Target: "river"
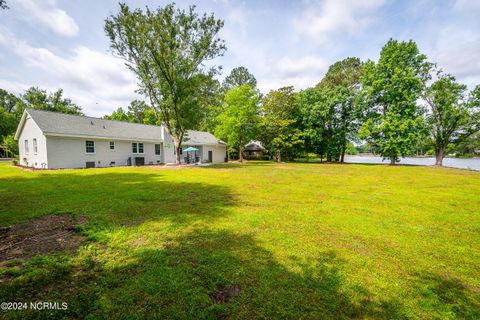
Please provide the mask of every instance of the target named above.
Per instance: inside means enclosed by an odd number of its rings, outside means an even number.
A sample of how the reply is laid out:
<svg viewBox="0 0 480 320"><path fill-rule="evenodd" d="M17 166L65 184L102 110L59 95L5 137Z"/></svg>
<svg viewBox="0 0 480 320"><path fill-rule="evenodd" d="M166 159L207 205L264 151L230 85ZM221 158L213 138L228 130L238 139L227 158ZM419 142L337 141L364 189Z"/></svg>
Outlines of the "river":
<svg viewBox="0 0 480 320"><path fill-rule="evenodd" d="M458 159L460 158L445 158L443 161L443 166L448 167L464 169L476 170L480 171L480 158ZM372 156L345 156L345 163L355 163L378 164L389 164L388 158L382 161L382 157ZM408 157L406 158L400 158L400 162L397 164L420 165L427 166L435 164L435 158L431 157L421 158Z"/></svg>

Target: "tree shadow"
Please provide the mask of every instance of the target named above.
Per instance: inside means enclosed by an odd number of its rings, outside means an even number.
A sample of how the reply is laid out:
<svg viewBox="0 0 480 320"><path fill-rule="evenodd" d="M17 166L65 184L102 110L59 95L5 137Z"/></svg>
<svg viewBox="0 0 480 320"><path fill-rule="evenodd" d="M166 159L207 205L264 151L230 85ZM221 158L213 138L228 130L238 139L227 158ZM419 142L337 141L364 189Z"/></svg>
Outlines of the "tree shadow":
<svg viewBox="0 0 480 320"><path fill-rule="evenodd" d="M105 171L96 173L92 170L79 170L74 173L70 172L49 172L28 176L0 178L0 182L4 191L0 193L0 219L3 226L25 222L29 219L49 214L58 214L67 213L89 217L89 228L104 228L135 225L151 220L168 220L180 226L184 226L194 220L202 220L207 221L225 214L227 208L235 202L234 196L226 186L196 182L179 182L168 180L159 172L151 173L147 171L141 173L116 171Z"/></svg>
<svg viewBox="0 0 480 320"><path fill-rule="evenodd" d="M251 235L244 235L222 230L193 230L189 233L167 239L159 248L131 248L129 262L112 264L111 258L117 252L100 251L92 252L81 269L51 266L49 272L39 273L32 279L15 281L3 286L1 290L4 302L18 297L34 301L64 301L68 303L68 310L50 312L49 318L111 318L214 319L228 318L235 319L253 319L257 318L272 319L334 319L375 318L396 319L404 317L401 304L396 301L375 301L366 288L347 285L341 271L344 262L332 251L326 251L318 255L315 261L293 262L294 269L279 262L273 254L261 247ZM27 318L37 318L41 314L31 310L14 314ZM229 288L235 288L232 295L220 300L216 297Z"/></svg>
<svg viewBox="0 0 480 320"><path fill-rule="evenodd" d="M464 283L458 279L444 275L429 273L424 273L416 276L420 279L422 287L418 290L420 291L425 309L429 310L431 314L439 318L472 319L480 319L480 288L471 286Z"/></svg>

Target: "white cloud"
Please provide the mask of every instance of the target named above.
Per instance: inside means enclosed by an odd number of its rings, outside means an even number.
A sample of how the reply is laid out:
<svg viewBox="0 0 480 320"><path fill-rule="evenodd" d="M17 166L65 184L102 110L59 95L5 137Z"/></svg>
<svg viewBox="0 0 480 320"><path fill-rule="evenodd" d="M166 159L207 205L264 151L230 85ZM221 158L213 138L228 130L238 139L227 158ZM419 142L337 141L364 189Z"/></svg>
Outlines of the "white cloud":
<svg viewBox="0 0 480 320"><path fill-rule="evenodd" d="M284 86L294 86L296 90L304 89L313 86L318 83L328 69L329 63L324 59L320 57L310 56L296 57L284 56L275 64L270 69L267 76L261 78L258 83L258 86L261 91L265 93L270 90L274 90Z"/></svg>
<svg viewBox="0 0 480 320"><path fill-rule="evenodd" d="M63 10L58 8L55 0L14 0L15 4L11 6L13 7L17 5L21 8L26 20L33 22L54 32L62 36L71 37L75 36L79 33L79 28L74 19Z"/></svg>
<svg viewBox="0 0 480 320"><path fill-rule="evenodd" d="M326 44L335 33L346 32L350 34L355 34L362 31L372 23L375 19L375 14L378 9L385 4L385 0L326 0L321 2L315 1L306 3L305 7L301 15L293 19L292 23L294 28L299 34L308 36L320 44Z"/></svg>
<svg viewBox="0 0 480 320"><path fill-rule="evenodd" d="M439 30L437 38L432 47L428 51L428 55L432 61L437 63L444 71L453 75L460 81L472 87L477 84L480 84L479 80L480 70L480 60L478 59L480 52L480 35L474 30L470 30L453 27L446 27Z"/></svg>
<svg viewBox="0 0 480 320"><path fill-rule="evenodd" d="M75 47L71 55L67 57L62 57L47 49L33 47L24 41L17 39L11 34L4 30L0 30L0 46L13 51L16 56L20 57L26 66L41 71L32 72L39 79L33 79L17 81L11 79L15 85L16 90L23 83L27 85L23 90L33 85L50 90L60 88L64 89L65 95L81 106L88 115L99 115L110 112L115 108L128 105L130 101L136 98L141 98L133 92L137 88L134 75L126 69L122 61L106 53L101 52L82 46ZM37 81L34 83L25 83L30 82ZM8 85L4 87L13 87Z"/></svg>
<svg viewBox="0 0 480 320"><path fill-rule="evenodd" d="M476 0L456 0L455 4L455 8L466 12L472 12L470 11L475 10L478 12L479 9L480 11L480 1Z"/></svg>
<svg viewBox="0 0 480 320"><path fill-rule="evenodd" d="M328 67L328 62L321 58L312 56L307 56L299 58L284 57L280 59L277 65L277 69L281 76L292 77L303 75L314 75L323 74Z"/></svg>

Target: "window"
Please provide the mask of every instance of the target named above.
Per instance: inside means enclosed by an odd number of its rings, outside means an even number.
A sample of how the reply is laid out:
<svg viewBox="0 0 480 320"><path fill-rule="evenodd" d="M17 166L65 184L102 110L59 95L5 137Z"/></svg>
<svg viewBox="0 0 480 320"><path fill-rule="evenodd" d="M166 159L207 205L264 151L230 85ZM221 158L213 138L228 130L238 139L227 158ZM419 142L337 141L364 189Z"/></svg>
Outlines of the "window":
<svg viewBox="0 0 480 320"><path fill-rule="evenodd" d="M95 142L90 140L87 140L85 141L86 153L95 153Z"/></svg>
<svg viewBox="0 0 480 320"><path fill-rule="evenodd" d="M161 149L161 148L160 144L155 144L155 155L160 155Z"/></svg>
<svg viewBox="0 0 480 320"><path fill-rule="evenodd" d="M109 148L111 151L115 150L115 142L114 141L110 141L109 144Z"/></svg>
<svg viewBox="0 0 480 320"><path fill-rule="evenodd" d="M33 146L34 154L37 154L38 149L37 146L37 140L35 137L33 140Z"/></svg>
<svg viewBox="0 0 480 320"><path fill-rule="evenodd" d="M25 154L28 154L29 152L28 140L26 140L24 141L25 149Z"/></svg>
<svg viewBox="0 0 480 320"><path fill-rule="evenodd" d="M143 154L144 152L144 144L142 143L132 143L132 153L136 154L138 153Z"/></svg>

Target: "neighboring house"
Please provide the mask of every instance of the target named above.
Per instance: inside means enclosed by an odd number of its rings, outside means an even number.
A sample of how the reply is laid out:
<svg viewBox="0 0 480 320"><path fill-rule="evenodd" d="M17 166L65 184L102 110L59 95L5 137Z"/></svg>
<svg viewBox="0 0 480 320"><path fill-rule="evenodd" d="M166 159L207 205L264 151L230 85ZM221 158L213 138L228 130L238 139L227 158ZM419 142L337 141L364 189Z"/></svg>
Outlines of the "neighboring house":
<svg viewBox="0 0 480 320"><path fill-rule="evenodd" d="M246 146L245 144L244 153L244 158L249 159L258 159L262 157L263 157L264 148L261 142L259 141L250 141Z"/></svg>
<svg viewBox="0 0 480 320"><path fill-rule="evenodd" d="M23 114L14 138L19 141L19 165L37 168L57 169L62 168L81 168L138 165L167 164L175 164L175 150L173 140L164 126L157 126L117 121L30 109L26 109ZM226 144L209 133L196 131L188 131L184 148L191 145L198 149L197 154L199 162L210 162L217 163L225 161L226 151Z"/></svg>

